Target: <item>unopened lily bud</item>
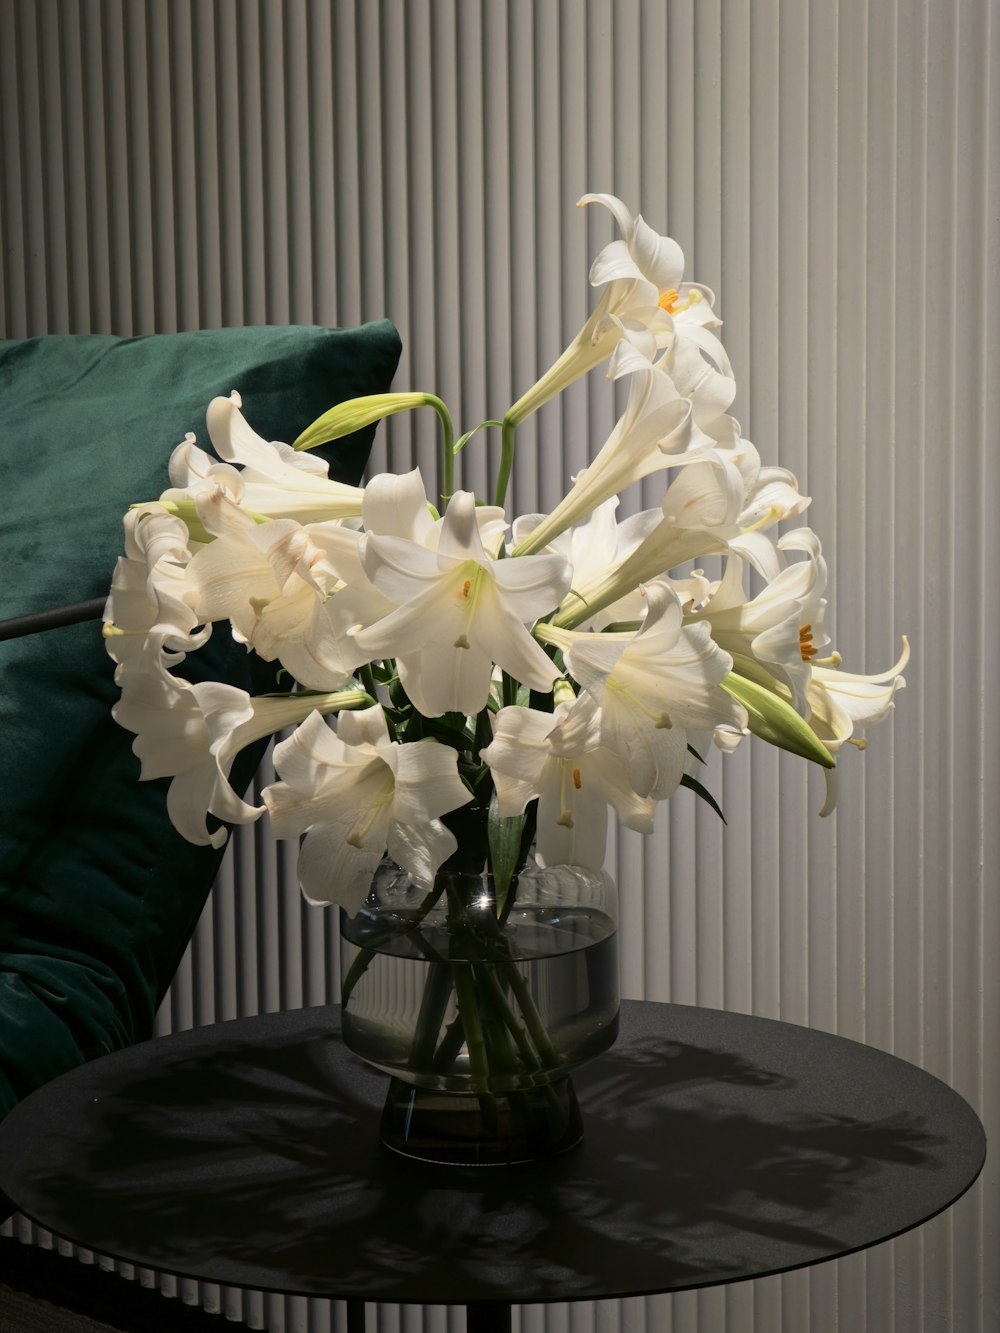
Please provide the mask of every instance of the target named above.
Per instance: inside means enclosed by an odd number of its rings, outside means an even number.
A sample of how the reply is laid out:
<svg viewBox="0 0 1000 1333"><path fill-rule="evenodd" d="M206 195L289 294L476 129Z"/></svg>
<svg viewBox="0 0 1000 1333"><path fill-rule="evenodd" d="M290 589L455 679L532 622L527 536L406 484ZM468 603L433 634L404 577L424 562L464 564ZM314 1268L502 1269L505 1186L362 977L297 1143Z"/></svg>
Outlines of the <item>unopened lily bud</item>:
<svg viewBox="0 0 1000 1333"><path fill-rule="evenodd" d="M835 760L806 721L783 699L762 685L731 672L720 684L747 709L749 731L770 743L829 769L835 767Z"/></svg>
<svg viewBox="0 0 1000 1333"><path fill-rule="evenodd" d="M296 451L311 449L353 433L387 416L435 403L433 396L423 393L410 392L406 393L388 393L364 396L348 400L333 407L319 417L297 437L292 446Z"/></svg>

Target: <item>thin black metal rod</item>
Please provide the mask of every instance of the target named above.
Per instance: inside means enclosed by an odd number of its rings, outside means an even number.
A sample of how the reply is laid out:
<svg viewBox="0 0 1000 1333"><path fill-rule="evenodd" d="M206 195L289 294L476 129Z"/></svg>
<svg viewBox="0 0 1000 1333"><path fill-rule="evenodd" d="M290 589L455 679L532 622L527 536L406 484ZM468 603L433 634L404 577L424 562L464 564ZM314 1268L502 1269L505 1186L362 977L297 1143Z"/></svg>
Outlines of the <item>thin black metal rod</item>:
<svg viewBox="0 0 1000 1333"><path fill-rule="evenodd" d="M61 607L0 621L0 641L7 640L82 622L102 618L107 597L101 597Z"/></svg>

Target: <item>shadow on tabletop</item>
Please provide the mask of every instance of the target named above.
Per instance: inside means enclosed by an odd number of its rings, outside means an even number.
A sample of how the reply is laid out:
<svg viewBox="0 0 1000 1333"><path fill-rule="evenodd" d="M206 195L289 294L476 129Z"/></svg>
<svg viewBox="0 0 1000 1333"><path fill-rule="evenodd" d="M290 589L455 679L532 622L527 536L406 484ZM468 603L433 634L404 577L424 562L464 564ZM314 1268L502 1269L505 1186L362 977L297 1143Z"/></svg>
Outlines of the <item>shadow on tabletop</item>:
<svg viewBox="0 0 1000 1333"><path fill-rule="evenodd" d="M145 1067L123 1066L88 1104L85 1131L67 1106L44 1131L52 1151L23 1177L56 1205L46 1211L46 1225L99 1251L198 1277L200 1262L211 1260L213 1281L269 1289L409 1301L586 1299L606 1292L611 1279L619 1292L678 1289L740 1279L761 1266L790 1267L851 1249L849 1218L869 1200L871 1180L889 1164L928 1171L939 1164L930 1150L943 1141L922 1132L920 1117L902 1112L871 1122L782 1108L794 1081L737 1055L648 1035L577 1072L586 1129L584 1145L560 1157L519 1167L445 1168L410 1163L380 1146L376 1128L387 1080L344 1051L338 1035L317 1024L312 1030L247 1046L222 1037L192 1054L161 1048Z"/></svg>

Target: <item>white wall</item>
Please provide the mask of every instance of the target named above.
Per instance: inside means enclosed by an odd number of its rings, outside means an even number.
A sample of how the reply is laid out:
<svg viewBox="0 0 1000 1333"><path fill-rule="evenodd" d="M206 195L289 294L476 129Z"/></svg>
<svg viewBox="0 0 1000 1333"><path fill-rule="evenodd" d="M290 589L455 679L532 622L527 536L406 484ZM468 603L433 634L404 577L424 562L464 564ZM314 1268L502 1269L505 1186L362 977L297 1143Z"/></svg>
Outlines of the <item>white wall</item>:
<svg viewBox="0 0 1000 1333"><path fill-rule="evenodd" d="M615 191L683 244L692 276L715 289L741 391L735 409L764 458L799 474L831 568L833 636L848 665L871 671L889 666L906 631L915 651L893 721L844 757L839 814L819 822L820 788L798 762L753 748L713 767L728 827L682 792L647 845L628 835L617 846L629 994L756 1012L839 1032L893 1051L947 1079L995 1126L998 1112L998 727L989 692L997 665L997 363L1000 350L1000 12L993 0L156 0L0 0L0 332L9 337L68 331L145 332L260 322L349 323L388 314L400 327L405 351L396 386L439 392L466 425L500 413L558 353L589 309L588 260L612 231L607 219L572 206L585 189ZM889 1246L809 1272L699 1294L523 1314L522 1330L677 1333L993 1333L1000 1325L996 1173L937 1221ZM278 858L247 868L253 841L240 842L162 1018L162 1028L330 996L332 935L301 906ZM549 506L612 423L612 403L596 377L523 429L513 497L518 510ZM434 423L397 419L375 449L377 466L431 465ZM256 1321L305 1328L305 1306L247 1299ZM384 1310L378 1328L445 1329L444 1314ZM464 482L481 487L496 451L471 445Z"/></svg>

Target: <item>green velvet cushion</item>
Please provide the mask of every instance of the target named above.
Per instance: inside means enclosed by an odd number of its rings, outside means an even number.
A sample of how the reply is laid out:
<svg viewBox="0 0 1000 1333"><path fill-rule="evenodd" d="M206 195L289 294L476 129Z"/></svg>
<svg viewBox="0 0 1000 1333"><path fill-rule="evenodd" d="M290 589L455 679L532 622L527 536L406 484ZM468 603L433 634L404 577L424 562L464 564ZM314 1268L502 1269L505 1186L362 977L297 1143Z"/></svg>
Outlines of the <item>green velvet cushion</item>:
<svg viewBox="0 0 1000 1333"><path fill-rule="evenodd" d="M131 735L112 722L113 670L96 620L0 643L0 1085L0 1114L39 1084L82 1061L150 1035L154 1016L205 902L222 853L186 843L171 827L165 809L166 780L140 784ZM0 619L105 595L122 542L121 517L130 502L157 497L166 486L168 456L189 430L209 449L204 414L211 397L239 390L248 422L265 438L289 441L335 401L389 389L401 348L394 327L384 320L356 330L286 327L209 331L128 339L100 336L55 336L0 344ZM205 648L186 660L189 679L212 677L253 690L274 688L274 667L256 660L220 625ZM359 482L371 443L371 429L327 447L331 477ZM243 752L234 774L234 787L246 788L264 745Z"/></svg>

